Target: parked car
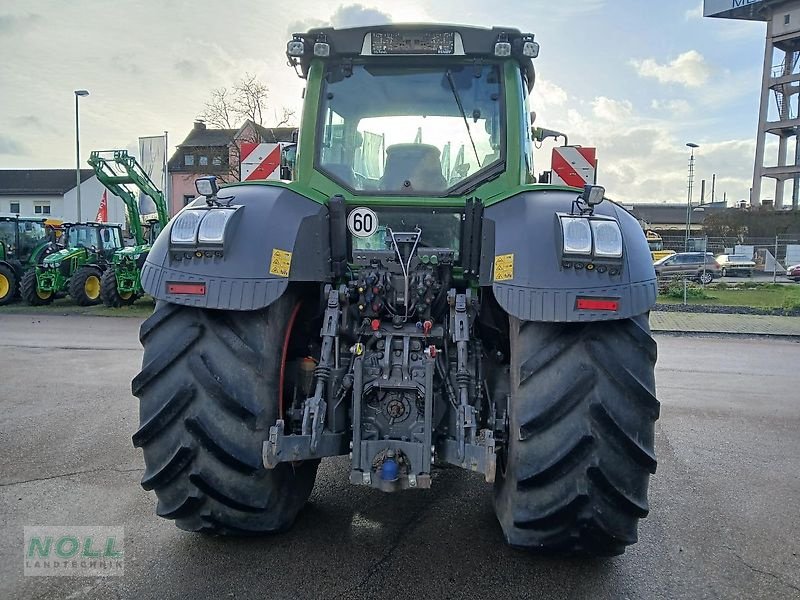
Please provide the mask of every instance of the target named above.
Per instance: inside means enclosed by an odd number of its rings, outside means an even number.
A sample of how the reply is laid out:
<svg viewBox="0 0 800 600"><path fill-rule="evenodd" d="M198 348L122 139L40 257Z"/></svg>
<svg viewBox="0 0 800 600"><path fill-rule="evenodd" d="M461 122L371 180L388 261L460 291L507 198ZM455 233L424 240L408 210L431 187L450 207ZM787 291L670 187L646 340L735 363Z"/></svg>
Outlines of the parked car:
<svg viewBox="0 0 800 600"><path fill-rule="evenodd" d="M796 264L791 266L787 267L786 273L787 277L795 282L800 283L800 264Z"/></svg>
<svg viewBox="0 0 800 600"><path fill-rule="evenodd" d="M751 277L756 266L756 264L751 258L746 255L731 254L727 255L723 254L716 257L716 261L720 267L722 277L737 275L741 275Z"/></svg>
<svg viewBox="0 0 800 600"><path fill-rule="evenodd" d="M695 252L685 252L671 255L653 263L658 279L669 279L676 276L699 281L704 284L710 283L714 278L718 278L721 274L721 269L711 253Z"/></svg>

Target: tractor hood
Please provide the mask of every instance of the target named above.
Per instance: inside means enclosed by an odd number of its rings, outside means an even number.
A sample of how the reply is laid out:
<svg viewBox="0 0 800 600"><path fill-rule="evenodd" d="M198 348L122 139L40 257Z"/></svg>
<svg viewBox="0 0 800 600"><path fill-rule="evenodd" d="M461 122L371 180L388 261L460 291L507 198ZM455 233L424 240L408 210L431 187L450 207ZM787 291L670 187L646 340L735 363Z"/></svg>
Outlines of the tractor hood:
<svg viewBox="0 0 800 600"><path fill-rule="evenodd" d="M148 252L151 246L148 243L139 245L122 248L115 253L115 259L120 260L129 259L136 260L141 255Z"/></svg>
<svg viewBox="0 0 800 600"><path fill-rule="evenodd" d="M71 259L83 255L83 256L87 255L87 249L80 247L74 248L66 248L49 255L44 259L43 264L46 267L55 267L60 265L65 260Z"/></svg>

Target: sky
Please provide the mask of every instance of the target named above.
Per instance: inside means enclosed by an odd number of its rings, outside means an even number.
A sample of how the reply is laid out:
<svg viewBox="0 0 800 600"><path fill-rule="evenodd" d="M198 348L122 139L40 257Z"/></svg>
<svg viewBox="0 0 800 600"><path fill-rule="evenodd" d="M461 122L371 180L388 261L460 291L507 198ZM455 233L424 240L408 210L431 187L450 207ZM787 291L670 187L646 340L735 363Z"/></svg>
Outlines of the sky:
<svg viewBox="0 0 800 600"><path fill-rule="evenodd" d="M688 142L696 143L696 201L699 197L700 179L708 179L706 201L710 201L711 174L717 174L716 200L726 195L730 204L749 197L753 166L765 24L703 18L700 0L424 0L341 2L326 0L226 0L69 0L0 0L0 168L75 168L74 89L89 89L90 95L80 100L81 142L83 161L91 150L125 148L135 152L137 137L169 132L170 152L187 135L213 89L231 85L246 73L254 73L268 85L276 117L283 106L299 111L303 83L286 64L285 48L292 32L324 24L342 27L388 22L433 22L507 26L534 33L541 47L533 99L538 126L567 132L570 143L598 147L598 183L606 187L609 197L624 202L686 202ZM537 172L549 170L551 143L536 152ZM771 189L765 182L764 197L770 197Z"/></svg>

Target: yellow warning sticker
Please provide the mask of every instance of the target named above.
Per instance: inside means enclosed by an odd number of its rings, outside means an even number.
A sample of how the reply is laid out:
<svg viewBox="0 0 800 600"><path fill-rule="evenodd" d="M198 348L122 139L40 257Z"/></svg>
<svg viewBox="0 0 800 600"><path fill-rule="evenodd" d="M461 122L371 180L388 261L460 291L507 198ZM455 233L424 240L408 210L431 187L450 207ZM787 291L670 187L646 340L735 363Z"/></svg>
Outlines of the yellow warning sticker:
<svg viewBox="0 0 800 600"><path fill-rule="evenodd" d="M269 271L270 274L282 277L289 277L289 274L291 265L292 253L287 251L274 248L272 254Z"/></svg>
<svg viewBox="0 0 800 600"><path fill-rule="evenodd" d="M514 278L514 254L495 255L494 268L494 281L506 281Z"/></svg>

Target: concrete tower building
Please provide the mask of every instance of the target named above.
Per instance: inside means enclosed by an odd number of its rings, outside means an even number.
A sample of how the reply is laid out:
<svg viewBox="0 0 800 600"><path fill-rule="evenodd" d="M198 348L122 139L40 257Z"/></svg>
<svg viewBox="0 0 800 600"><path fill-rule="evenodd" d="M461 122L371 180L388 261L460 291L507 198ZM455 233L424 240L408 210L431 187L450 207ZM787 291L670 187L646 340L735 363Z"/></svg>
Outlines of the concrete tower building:
<svg viewBox="0 0 800 600"><path fill-rule="evenodd" d="M762 182L764 178L775 179L774 207L781 210L784 206L784 187L787 180L793 181L791 205L794 210L798 210L798 198L800 194L800 118L798 111L798 101L800 97L800 0L704 0L704 16L710 17L764 21L767 25L754 170L751 200L752 205L770 203L761 199ZM778 144L777 156L765 167L765 150L769 136L776 136Z"/></svg>

